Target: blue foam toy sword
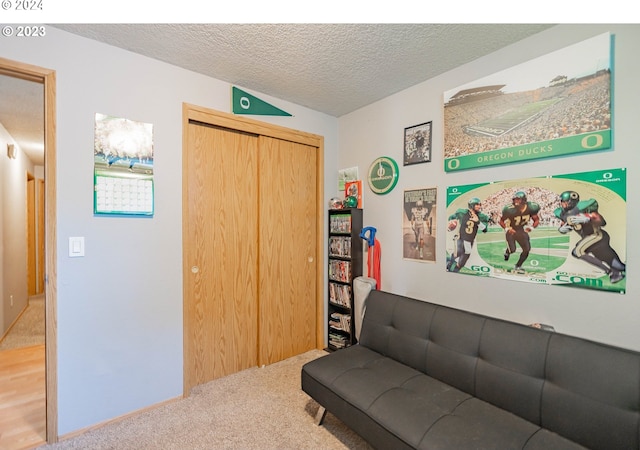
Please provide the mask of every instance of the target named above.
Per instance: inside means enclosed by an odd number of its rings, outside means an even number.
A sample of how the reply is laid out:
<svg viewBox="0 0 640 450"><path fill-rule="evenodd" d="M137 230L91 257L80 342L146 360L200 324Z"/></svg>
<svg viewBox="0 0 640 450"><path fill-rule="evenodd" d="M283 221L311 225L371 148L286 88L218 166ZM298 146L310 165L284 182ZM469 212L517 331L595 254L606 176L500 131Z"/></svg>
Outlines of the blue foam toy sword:
<svg viewBox="0 0 640 450"><path fill-rule="evenodd" d="M368 277L376 279L376 285L377 289L381 289L381 266L380 262L381 258L381 247L379 241L375 238L376 228L372 227L364 227L358 236L368 242L368 258L367 262L368 270Z"/></svg>

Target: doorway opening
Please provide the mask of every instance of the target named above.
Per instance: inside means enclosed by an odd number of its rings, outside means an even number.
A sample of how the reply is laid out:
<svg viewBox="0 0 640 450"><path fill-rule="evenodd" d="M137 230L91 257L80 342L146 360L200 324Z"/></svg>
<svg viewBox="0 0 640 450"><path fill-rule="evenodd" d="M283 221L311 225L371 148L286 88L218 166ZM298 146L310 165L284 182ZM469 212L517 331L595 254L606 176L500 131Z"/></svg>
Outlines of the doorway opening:
<svg viewBox="0 0 640 450"><path fill-rule="evenodd" d="M31 211L25 211L28 228L25 232L25 241L28 278L24 281L28 294L41 292L44 296L45 334L44 360L45 364L45 394L46 398L45 415L46 443L54 443L58 441L57 394L57 356L56 337L57 333L56 282L56 155L56 98L56 84L55 71L16 61L0 58L0 77L7 80L24 80L40 84L44 94L43 105L44 137L42 145L44 150L43 175L42 179L32 174L26 174L28 196L33 198L33 205L41 204L42 212L39 218L36 209L31 217ZM11 303L12 298L5 298L4 291L0 297L2 304ZM1 103L15 108L20 105L7 103L4 98ZM24 171L20 177L25 177Z"/></svg>

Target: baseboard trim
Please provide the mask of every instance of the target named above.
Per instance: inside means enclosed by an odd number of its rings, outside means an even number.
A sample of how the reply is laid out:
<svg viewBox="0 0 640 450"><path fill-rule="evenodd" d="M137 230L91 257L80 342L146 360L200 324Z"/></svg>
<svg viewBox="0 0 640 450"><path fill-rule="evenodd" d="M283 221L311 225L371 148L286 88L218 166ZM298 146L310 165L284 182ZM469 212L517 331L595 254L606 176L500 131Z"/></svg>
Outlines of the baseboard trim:
<svg viewBox="0 0 640 450"><path fill-rule="evenodd" d="M59 442L80 436L88 432L99 429L103 427L135 416L140 414L183 399L183 396L178 396L134 411L84 428L59 436Z"/></svg>

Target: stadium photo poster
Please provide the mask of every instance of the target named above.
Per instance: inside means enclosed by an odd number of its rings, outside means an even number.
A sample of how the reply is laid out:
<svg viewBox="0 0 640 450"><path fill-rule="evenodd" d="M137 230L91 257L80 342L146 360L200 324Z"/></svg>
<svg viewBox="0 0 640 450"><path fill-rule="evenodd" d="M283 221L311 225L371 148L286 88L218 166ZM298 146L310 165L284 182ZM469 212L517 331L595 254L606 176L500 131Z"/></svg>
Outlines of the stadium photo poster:
<svg viewBox="0 0 640 450"><path fill-rule="evenodd" d="M573 45L444 92L444 168L446 172L480 168L504 164L519 163L542 158L557 157L611 148L612 134L611 107L612 75L612 38L610 33L605 33Z"/></svg>
<svg viewBox="0 0 640 450"><path fill-rule="evenodd" d="M622 293L626 291L626 168L605 170L449 187L447 193L446 269L450 272L532 283L577 287Z"/></svg>
<svg viewBox="0 0 640 450"><path fill-rule="evenodd" d="M436 239L435 239L437 188L433 187L408 190L404 190L403 203L403 220L402 224L403 246L403 259L407 259L422 262L435 262L436 258Z"/></svg>

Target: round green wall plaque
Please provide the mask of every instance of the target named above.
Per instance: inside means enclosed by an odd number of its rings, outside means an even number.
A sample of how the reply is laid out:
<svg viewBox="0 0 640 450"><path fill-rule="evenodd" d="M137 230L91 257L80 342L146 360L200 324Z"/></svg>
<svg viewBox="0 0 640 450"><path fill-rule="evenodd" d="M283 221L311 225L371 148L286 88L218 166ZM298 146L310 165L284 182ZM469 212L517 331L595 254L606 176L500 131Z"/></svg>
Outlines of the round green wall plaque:
<svg viewBox="0 0 640 450"><path fill-rule="evenodd" d="M370 166L368 174L368 180L369 186L373 192L380 195L389 193L397 184L399 173L398 165L392 158L384 156L376 159Z"/></svg>

